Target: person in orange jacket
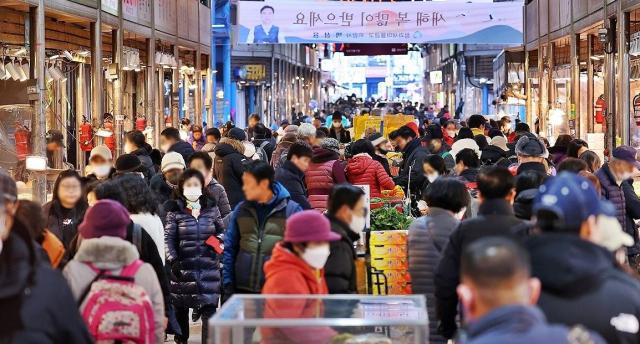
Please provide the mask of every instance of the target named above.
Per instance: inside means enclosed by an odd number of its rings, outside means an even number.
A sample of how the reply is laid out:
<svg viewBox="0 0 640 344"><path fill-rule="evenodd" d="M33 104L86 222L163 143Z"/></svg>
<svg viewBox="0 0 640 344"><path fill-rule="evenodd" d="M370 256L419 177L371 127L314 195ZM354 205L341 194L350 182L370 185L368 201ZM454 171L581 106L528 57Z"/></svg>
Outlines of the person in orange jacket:
<svg viewBox="0 0 640 344"><path fill-rule="evenodd" d="M285 229L284 240L274 247L271 258L264 266L266 280L262 290L262 294L294 294L301 295L328 294L323 268L330 254L329 242L340 240L340 236L331 231L329 220L319 212L312 210L308 210L294 214L287 220ZM299 343L310 344L328 343L337 333L329 327L307 328L302 327L278 328L272 328L262 327L262 343ZM265 318L293 319L323 317L322 301L316 300L268 299L266 304Z"/></svg>

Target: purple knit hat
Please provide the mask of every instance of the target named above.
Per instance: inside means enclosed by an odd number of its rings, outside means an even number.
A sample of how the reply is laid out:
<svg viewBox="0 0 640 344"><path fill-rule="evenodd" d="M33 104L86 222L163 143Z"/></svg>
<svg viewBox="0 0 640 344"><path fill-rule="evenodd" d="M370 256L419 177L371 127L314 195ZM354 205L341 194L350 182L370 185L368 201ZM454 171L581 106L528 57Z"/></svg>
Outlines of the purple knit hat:
<svg viewBox="0 0 640 344"><path fill-rule="evenodd" d="M313 210L307 210L295 214L287 219L284 237L284 241L294 243L317 241L336 241L341 239L340 235L331 231L330 221L323 215L317 211Z"/></svg>
<svg viewBox="0 0 640 344"><path fill-rule="evenodd" d="M104 236L108 236L126 238L127 227L131 221L127 209L118 202L111 200L100 200L87 210L83 221L78 227L80 235L85 239L98 238Z"/></svg>

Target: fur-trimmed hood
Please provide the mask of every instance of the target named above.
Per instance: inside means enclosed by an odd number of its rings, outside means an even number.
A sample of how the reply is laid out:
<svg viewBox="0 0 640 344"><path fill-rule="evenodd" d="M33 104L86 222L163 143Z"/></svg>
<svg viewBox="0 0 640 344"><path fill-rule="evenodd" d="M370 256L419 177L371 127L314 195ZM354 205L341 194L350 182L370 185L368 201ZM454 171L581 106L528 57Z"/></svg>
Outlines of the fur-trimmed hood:
<svg viewBox="0 0 640 344"><path fill-rule="evenodd" d="M128 265L139 258L139 254L135 246L126 240L116 237L103 236L103 237L91 239L83 239L80 244L79 248L74 259L86 263L91 263L97 268L111 270L119 268Z"/></svg>
<svg viewBox="0 0 640 344"><path fill-rule="evenodd" d="M221 145L227 145L231 146L234 150L241 154L244 154L245 147L242 142L228 137L223 137L220 141L215 150L217 152Z"/></svg>

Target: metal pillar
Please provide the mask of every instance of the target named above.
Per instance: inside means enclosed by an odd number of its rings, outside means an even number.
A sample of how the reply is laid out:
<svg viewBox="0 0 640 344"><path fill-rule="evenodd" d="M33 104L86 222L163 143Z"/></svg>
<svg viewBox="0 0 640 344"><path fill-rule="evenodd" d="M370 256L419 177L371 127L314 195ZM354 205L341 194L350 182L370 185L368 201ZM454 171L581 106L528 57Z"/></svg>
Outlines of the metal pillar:
<svg viewBox="0 0 640 344"><path fill-rule="evenodd" d="M256 91L256 86L247 86L249 105L248 103L247 110L248 108L247 114L251 114L255 113L255 109Z"/></svg>
<svg viewBox="0 0 640 344"><path fill-rule="evenodd" d="M217 100L216 96L217 88L217 78L216 80L217 72L217 41L214 29L211 33L211 39L210 44L211 48L210 55L210 73L211 81L210 79L211 99L211 105L210 118L208 118L208 122L210 127L217 127L216 123L217 121ZM210 13L211 19L211 24L216 24L216 6L215 2L211 2L211 9Z"/></svg>
<svg viewBox="0 0 640 344"><path fill-rule="evenodd" d="M199 48L195 52L196 55L195 62L196 67L194 81L196 85L195 93L195 104L194 109L195 123L202 125L203 122L207 122L203 118L202 113L203 105L203 101L202 72L202 58L201 53Z"/></svg>
<svg viewBox="0 0 640 344"><path fill-rule="evenodd" d="M579 112L580 99L579 97L580 91L579 87L580 83L579 59L579 36L573 33L570 37L570 53L571 73L570 104L570 113L568 113L570 133L573 137L579 137L579 122L577 115ZM573 30L573 24L572 26L572 32Z"/></svg>
<svg viewBox="0 0 640 344"><path fill-rule="evenodd" d="M181 62L179 58L179 49L177 45L173 45L173 54L177 62L177 68L172 70L172 93L171 106L172 124L174 128L179 128L179 84L180 78L179 73L181 65Z"/></svg>
<svg viewBox="0 0 640 344"><path fill-rule="evenodd" d="M159 146L160 123L156 109L156 91L157 83L155 80L156 76L155 71L156 71L155 56L156 49L155 42L155 31L153 28L152 31L151 38L146 39L147 53L147 61L146 76L147 80L146 87L146 115L147 125L153 127L154 134L153 142L154 148Z"/></svg>
<svg viewBox="0 0 640 344"><path fill-rule="evenodd" d="M224 94L224 120L226 121L230 120L232 110L235 110L235 105L232 105L232 99L233 95L231 94L232 90L231 70L231 41L228 35L223 40L223 72ZM230 30L231 25L230 21L231 11L231 5L230 1L227 1L222 8L222 16L225 22L225 29Z"/></svg>
<svg viewBox="0 0 640 344"><path fill-rule="evenodd" d="M614 47L610 44L605 44L605 72L604 78L605 102L607 106L606 115L606 125L607 129L605 133L605 149L613 149L616 145L616 122L614 117L616 113L615 104L616 97L615 92L615 68ZM615 26L615 19L606 18L605 23L606 27L612 30ZM607 7L605 7L605 18L607 15Z"/></svg>
<svg viewBox="0 0 640 344"><path fill-rule="evenodd" d="M94 127L100 126L103 120L104 108L104 91L103 80L102 57L102 43L101 20L101 11L97 11L96 21L92 23L90 27L91 43L91 70L92 86L91 109L92 107L91 121ZM101 0L97 0L99 9L101 5Z"/></svg>
<svg viewBox="0 0 640 344"><path fill-rule="evenodd" d="M37 100L31 102L34 109L32 117L32 131L31 142L34 155L44 157L46 156L45 139L45 102L44 95L46 91L45 82L45 9L44 0L39 0L37 8L30 8L31 24L31 30L35 30L35 34L30 34L31 44L32 49L31 52L32 61L31 65L35 66L34 73L31 77L36 77L37 87L38 92L37 96ZM46 200L46 175L43 173L33 173L32 192L34 200L44 203Z"/></svg>
<svg viewBox="0 0 640 344"><path fill-rule="evenodd" d="M587 123L587 133L592 133L594 130L594 116L593 112L594 110L592 105L594 101L594 97L593 82L594 79L593 64L591 57L593 53L593 47L594 37L591 33L587 37L587 47L588 51L587 62Z"/></svg>
<svg viewBox="0 0 640 344"><path fill-rule="evenodd" d="M114 125L115 132L114 132L116 144L115 158L122 154L122 143L124 127L124 119L122 99L123 95L123 89L122 87L123 75L121 66L122 60L123 32L122 25L117 29L112 30L112 60L117 66L117 77L113 82L113 114L115 122ZM122 5L120 4L119 9L120 14Z"/></svg>
<svg viewBox="0 0 640 344"><path fill-rule="evenodd" d="M618 2L617 29L617 56L618 74L616 78L618 85L618 90L616 100L616 113L621 121L621 128L622 144L629 144L630 140L630 92L629 65L630 61L628 45L629 46L628 36L629 30L629 13L622 10L621 2Z"/></svg>

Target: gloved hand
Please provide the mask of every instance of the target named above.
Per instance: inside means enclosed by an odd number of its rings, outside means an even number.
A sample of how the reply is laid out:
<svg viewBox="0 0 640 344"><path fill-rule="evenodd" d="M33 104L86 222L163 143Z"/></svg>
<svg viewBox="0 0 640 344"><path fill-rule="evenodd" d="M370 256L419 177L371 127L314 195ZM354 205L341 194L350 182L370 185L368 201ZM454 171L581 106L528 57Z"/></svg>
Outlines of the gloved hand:
<svg viewBox="0 0 640 344"><path fill-rule="evenodd" d="M221 304L224 304L235 292L233 285L229 284L222 286L221 300Z"/></svg>

